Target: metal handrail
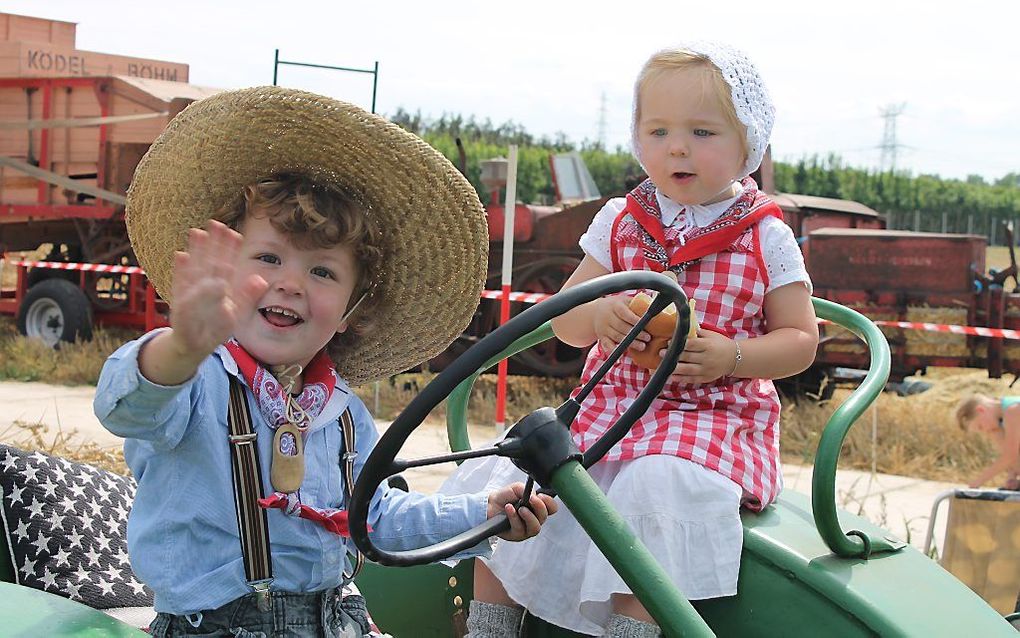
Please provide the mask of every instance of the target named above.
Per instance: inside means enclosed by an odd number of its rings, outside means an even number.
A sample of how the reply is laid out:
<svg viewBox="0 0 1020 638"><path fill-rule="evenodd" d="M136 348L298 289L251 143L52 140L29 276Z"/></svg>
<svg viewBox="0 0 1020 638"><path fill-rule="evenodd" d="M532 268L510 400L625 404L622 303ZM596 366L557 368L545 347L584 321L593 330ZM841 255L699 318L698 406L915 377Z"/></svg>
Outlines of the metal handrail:
<svg viewBox="0 0 1020 638"><path fill-rule="evenodd" d="M870 365L865 379L835 411L826 424L820 440L812 474L812 511L817 530L830 549L839 556L868 558L872 553L902 549L904 543L888 537L874 537L857 530L843 533L838 519L835 496L835 477L840 451L849 429L884 389L889 375L891 358L887 340L877 326L862 314L833 302L813 297L812 301L817 316L849 330L866 342L870 353Z"/></svg>

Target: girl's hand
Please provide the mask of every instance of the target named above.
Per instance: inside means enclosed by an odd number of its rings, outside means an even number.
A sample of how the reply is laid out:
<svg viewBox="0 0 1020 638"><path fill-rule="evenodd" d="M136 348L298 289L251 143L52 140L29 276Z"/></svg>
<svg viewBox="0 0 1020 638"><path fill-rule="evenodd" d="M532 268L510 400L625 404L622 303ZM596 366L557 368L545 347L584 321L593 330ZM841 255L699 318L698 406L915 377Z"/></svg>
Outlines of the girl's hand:
<svg viewBox="0 0 1020 638"><path fill-rule="evenodd" d="M241 313L252 312L256 303L268 286L263 278L253 275L244 282L234 282L235 266L243 240L240 234L217 221L209 221L205 230L193 229L189 231L187 251L175 253L175 259L170 320L173 338L179 351L200 361L232 335Z"/></svg>
<svg viewBox="0 0 1020 638"><path fill-rule="evenodd" d="M700 384L709 383L734 372L736 361L736 344L734 340L711 330L699 328L696 337L688 339L671 378L675 381L691 384ZM660 354L665 355L665 349Z"/></svg>
<svg viewBox="0 0 1020 638"><path fill-rule="evenodd" d="M516 503L524 494L524 484L519 482L490 493L488 499L487 518L491 518L501 512L506 513L512 528L498 537L511 541L520 541L537 535L546 519L558 510L558 503L548 495L532 493L529 502L529 507L515 508Z"/></svg>
<svg viewBox="0 0 1020 638"><path fill-rule="evenodd" d="M615 295L597 300L594 318L594 328L597 339L604 352L608 354L619 344L641 317L630 310L629 305L631 297L620 295ZM632 343L629 348L639 351L643 350L651 337L649 333L642 331Z"/></svg>

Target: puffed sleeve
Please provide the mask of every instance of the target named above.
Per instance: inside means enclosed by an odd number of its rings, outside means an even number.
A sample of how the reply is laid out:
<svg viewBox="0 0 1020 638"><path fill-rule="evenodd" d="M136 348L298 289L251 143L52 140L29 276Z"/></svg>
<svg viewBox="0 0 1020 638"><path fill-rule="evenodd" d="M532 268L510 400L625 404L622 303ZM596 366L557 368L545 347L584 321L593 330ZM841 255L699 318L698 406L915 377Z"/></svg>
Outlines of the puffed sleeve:
<svg viewBox="0 0 1020 638"><path fill-rule="evenodd" d="M769 279L769 283L766 293L788 284L801 281L807 288L809 293L814 290L804 262L803 254L789 226L777 218L767 217L762 220L759 233L762 255Z"/></svg>
<svg viewBox="0 0 1020 638"><path fill-rule="evenodd" d="M608 201L594 216L586 232L580 237L579 245L585 253L593 258L608 271L613 271L611 252L611 239L613 222L626 205L626 198L613 198Z"/></svg>

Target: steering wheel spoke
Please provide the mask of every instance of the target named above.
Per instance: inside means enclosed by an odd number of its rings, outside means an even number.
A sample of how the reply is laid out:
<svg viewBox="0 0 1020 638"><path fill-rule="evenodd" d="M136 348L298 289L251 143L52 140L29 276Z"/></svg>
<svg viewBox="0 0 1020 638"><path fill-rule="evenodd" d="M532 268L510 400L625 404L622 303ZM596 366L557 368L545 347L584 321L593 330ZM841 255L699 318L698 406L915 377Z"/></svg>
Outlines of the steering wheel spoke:
<svg viewBox="0 0 1020 638"><path fill-rule="evenodd" d="M507 457L530 476L526 489L529 495L535 483L543 487L537 492L549 494L552 474L572 459L579 459L587 469L619 441L646 410L665 385L685 344L689 318L687 298L675 280L658 273L632 271L599 277L560 292L520 314L482 339L450 365L415 397L381 437L358 477L349 507L351 536L358 547L368 558L384 565L409 566L442 560L509 529L509 521L503 513L449 539L425 548L389 552L375 546L368 532L370 504L380 485L389 476L410 468L494 455ZM487 362L506 350L514 342L556 317L574 308L609 294L636 289L651 289L659 293L641 319L614 350L589 382L573 397L557 408L539 408L516 423L501 442L484 448L411 460L397 460L396 456L410 434L423 422L427 415L465 379L477 373ZM680 318L663 360L637 398L611 428L582 455L571 438L570 427L584 399L622 355L648 322L669 304L675 304Z"/></svg>

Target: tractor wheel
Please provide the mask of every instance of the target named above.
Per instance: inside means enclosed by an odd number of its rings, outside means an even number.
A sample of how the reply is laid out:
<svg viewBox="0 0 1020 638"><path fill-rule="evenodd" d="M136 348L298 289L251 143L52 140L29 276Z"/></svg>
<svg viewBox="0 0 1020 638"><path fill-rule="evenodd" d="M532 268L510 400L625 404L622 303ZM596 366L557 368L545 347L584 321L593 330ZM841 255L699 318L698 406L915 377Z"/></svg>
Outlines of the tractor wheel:
<svg viewBox="0 0 1020 638"><path fill-rule="evenodd" d="M79 339L90 340L92 336L92 314L88 298L79 287L64 279L45 279L30 288L20 306L17 317L17 326L20 333L32 338L38 338L52 347L59 347L60 341L73 342Z"/></svg>
<svg viewBox="0 0 1020 638"><path fill-rule="evenodd" d="M579 376L585 359L586 350L570 346L555 338L535 346L516 355L511 360L511 365L523 373L554 377ZM552 294L558 292L580 262L578 258L570 256L559 256L540 259L514 275L514 290ZM511 306L511 316L515 316L532 305L513 302Z"/></svg>

